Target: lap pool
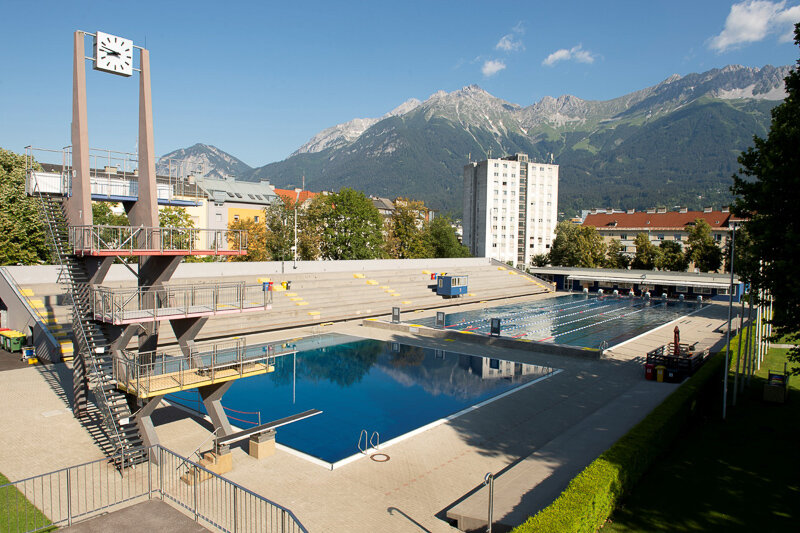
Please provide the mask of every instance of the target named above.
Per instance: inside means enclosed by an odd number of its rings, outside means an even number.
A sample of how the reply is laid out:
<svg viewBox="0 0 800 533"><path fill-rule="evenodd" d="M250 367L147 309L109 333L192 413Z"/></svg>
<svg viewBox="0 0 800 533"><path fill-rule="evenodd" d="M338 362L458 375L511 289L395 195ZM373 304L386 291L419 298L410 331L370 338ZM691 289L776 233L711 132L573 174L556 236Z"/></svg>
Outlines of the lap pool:
<svg viewBox="0 0 800 533"><path fill-rule="evenodd" d="M445 328L487 335L490 331L490 318L501 318L501 336L591 348L610 347L697 310L703 304L660 299L647 299L639 297L615 296L598 297L593 295L574 294L522 304L512 304L476 310L446 314ZM420 324L433 327L435 322L434 317L419 320Z"/></svg>
<svg viewBox="0 0 800 533"><path fill-rule="evenodd" d="M392 440L554 374L550 368L397 343L332 334L295 341L298 354L277 357L275 372L236 381L225 395L223 402L231 417L248 417L235 412L261 412L262 423L312 409L320 409L324 413L277 429L277 442L329 464L332 469L359 452L358 445L362 429L370 436L377 431L382 444ZM176 403L196 406L198 396L185 392L166 397ZM248 352L259 353L262 346L249 346ZM232 420L233 424L245 428L249 425Z"/></svg>

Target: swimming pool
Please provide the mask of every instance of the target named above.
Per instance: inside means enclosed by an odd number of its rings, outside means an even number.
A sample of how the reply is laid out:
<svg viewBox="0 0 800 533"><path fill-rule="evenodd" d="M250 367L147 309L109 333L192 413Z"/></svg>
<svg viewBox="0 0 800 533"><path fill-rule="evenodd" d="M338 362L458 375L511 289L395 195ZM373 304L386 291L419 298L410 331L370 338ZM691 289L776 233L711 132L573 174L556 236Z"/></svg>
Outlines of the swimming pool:
<svg viewBox="0 0 800 533"><path fill-rule="evenodd" d="M623 296L612 296L600 297L581 294L574 294L522 304L514 304L446 314L445 328L488 335L490 331L490 318L501 318L501 336L591 348L610 347L678 318L698 309L699 303ZM420 319L419 324L434 327L435 318Z"/></svg>
<svg viewBox="0 0 800 533"><path fill-rule="evenodd" d="M242 411L260 411L263 423L311 409L321 409L322 414L280 428L277 432L276 442L332 464L357 453L361 431L378 432L382 443L549 375L548 368L391 342L363 339L341 335L325 335L320 337L298 341L298 353L277 358L275 372L236 381L225 395L223 402L226 408ZM171 398L181 404L188 393L184 392ZM250 346L247 351L259 352L260 346ZM197 395L189 400L195 403Z"/></svg>

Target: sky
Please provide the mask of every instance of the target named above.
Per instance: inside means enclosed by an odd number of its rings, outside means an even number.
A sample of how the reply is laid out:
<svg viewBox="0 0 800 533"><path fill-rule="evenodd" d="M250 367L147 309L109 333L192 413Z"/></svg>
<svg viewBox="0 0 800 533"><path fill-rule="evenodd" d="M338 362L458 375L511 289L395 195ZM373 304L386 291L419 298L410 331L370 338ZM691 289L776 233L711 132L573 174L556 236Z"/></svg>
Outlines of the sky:
<svg viewBox="0 0 800 533"><path fill-rule="evenodd" d="M682 75L737 64L754 67L795 64L799 54L791 38L792 24L800 21L800 0L580 1L367 1L149 1L124 2L0 0L4 23L0 38L0 147L21 153L26 145L59 149L69 144L72 97L72 46L74 30L101 31L128 38L150 51L156 155L200 143L212 144L254 167L284 159L321 130L356 118L379 117L411 98L425 99L439 90L454 91L474 83L501 99L526 107L546 96L573 95L586 100L606 100L653 85L674 74ZM136 152L138 120L138 74L126 78L92 70L86 62L90 147ZM91 37L86 37L86 54L91 55Z"/></svg>

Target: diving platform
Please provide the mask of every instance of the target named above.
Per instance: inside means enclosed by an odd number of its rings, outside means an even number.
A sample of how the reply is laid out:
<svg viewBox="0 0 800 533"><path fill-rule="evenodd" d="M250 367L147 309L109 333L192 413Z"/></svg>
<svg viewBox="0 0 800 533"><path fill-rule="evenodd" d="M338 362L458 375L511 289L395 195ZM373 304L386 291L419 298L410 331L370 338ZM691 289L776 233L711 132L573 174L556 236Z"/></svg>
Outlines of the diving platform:
<svg viewBox="0 0 800 533"><path fill-rule="evenodd" d="M69 240L75 255L103 257L116 256L182 256L195 255L228 256L247 255L247 233L242 230L184 228L165 227L86 225L74 225L69 227Z"/></svg>
<svg viewBox="0 0 800 533"><path fill-rule="evenodd" d="M262 311L272 309L272 292L266 290L263 284L248 284L240 283L211 283L180 285L166 285L151 287L114 288L101 286L92 289L93 316L97 321L117 325L123 325L168 320Z"/></svg>
<svg viewBox="0 0 800 533"><path fill-rule="evenodd" d="M279 345L263 347L260 351L256 348L248 349L242 340L226 345L215 345L210 352L193 352L188 355L174 356L152 352L136 353L121 351L114 357L114 377L118 389L141 399L156 397L185 390L196 389L224 383L235 380L273 372L276 357L297 353L295 349L283 348Z"/></svg>

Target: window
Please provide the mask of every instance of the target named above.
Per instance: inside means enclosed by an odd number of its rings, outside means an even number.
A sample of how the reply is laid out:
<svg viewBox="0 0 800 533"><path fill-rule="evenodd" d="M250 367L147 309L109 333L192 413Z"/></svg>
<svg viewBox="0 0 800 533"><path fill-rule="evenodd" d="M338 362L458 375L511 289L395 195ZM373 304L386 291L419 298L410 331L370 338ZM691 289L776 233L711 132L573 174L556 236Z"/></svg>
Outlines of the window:
<svg viewBox="0 0 800 533"><path fill-rule="evenodd" d="M625 234L620 234L620 238L621 240L625 240L627 239L627 235Z"/></svg>
<svg viewBox="0 0 800 533"><path fill-rule="evenodd" d="M221 222L221 213L216 213L216 220L217 222Z"/></svg>
<svg viewBox="0 0 800 533"><path fill-rule="evenodd" d="M499 163L495 162L494 165L494 167L499 167Z"/></svg>
<svg viewBox="0 0 800 533"><path fill-rule="evenodd" d="M234 220L237 221L238 221L240 217L239 217L238 213L237 215L234 215Z"/></svg>
<svg viewBox="0 0 800 533"><path fill-rule="evenodd" d="M255 216L254 217L254 222L257 223L259 222L259 216L257 215Z"/></svg>
<svg viewBox="0 0 800 533"><path fill-rule="evenodd" d="M674 236L674 240L679 241L683 240L682 239L682 236L679 234L675 234Z"/></svg>
<svg viewBox="0 0 800 533"><path fill-rule="evenodd" d="M658 234L657 237L658 240L663 241L664 239L664 234Z"/></svg>
<svg viewBox="0 0 800 533"><path fill-rule="evenodd" d="M722 237L722 235L720 234L715 234L714 237L715 241L721 241Z"/></svg>
<svg viewBox="0 0 800 533"><path fill-rule="evenodd" d="M688 291L688 287L686 286L676 286L675 288L675 292L682 293L687 293Z"/></svg>

